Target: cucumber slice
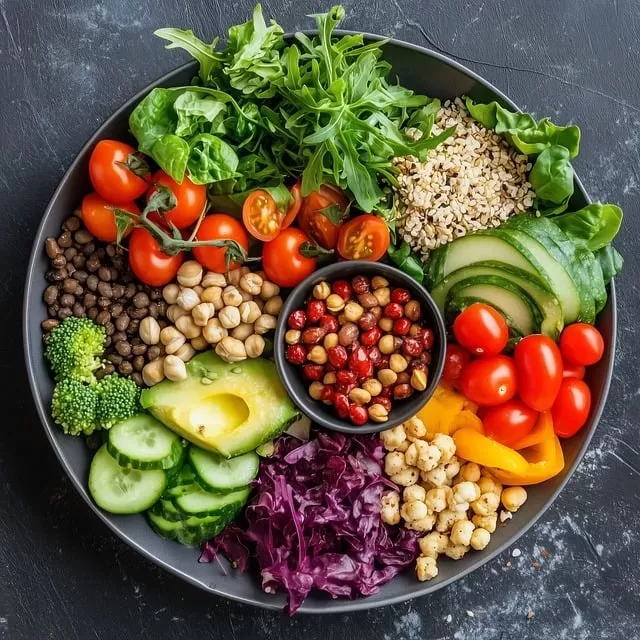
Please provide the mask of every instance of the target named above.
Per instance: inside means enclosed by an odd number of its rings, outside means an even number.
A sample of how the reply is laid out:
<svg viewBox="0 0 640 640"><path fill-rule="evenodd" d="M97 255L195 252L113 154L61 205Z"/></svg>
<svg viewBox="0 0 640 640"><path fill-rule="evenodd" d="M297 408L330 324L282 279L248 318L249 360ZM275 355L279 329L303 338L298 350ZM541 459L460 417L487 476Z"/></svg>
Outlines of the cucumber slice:
<svg viewBox="0 0 640 640"><path fill-rule="evenodd" d="M213 515L226 515L237 513L247 501L250 491L249 487L229 493L223 494L214 494L202 490L186 493L173 499L174 505L181 511L188 515L192 515L201 517Z"/></svg>
<svg viewBox="0 0 640 640"><path fill-rule="evenodd" d="M223 458L213 453L190 445L188 453L188 458L200 483L205 489L215 492L226 492L245 487L256 477L259 469L259 457L254 451L229 459Z"/></svg>
<svg viewBox="0 0 640 640"><path fill-rule="evenodd" d="M147 512L148 519L151 526L161 537L168 539L175 539L178 532L183 526L181 521L170 521L164 517L154 509Z"/></svg>
<svg viewBox="0 0 640 640"><path fill-rule="evenodd" d="M137 469L167 469L175 466L181 459L183 447L178 436L148 414L140 413L118 424L109 429L107 445L109 452L121 466Z"/></svg>
<svg viewBox="0 0 640 640"><path fill-rule="evenodd" d="M167 520L173 522L179 521L184 519L185 515L177 509L170 500L163 498L157 502L151 507L150 511L161 516Z"/></svg>
<svg viewBox="0 0 640 640"><path fill-rule="evenodd" d="M151 527L163 538L174 540L188 546L197 546L214 537L230 522L233 517L215 515L202 518L198 517L190 517L177 521L170 520L153 508L147 514Z"/></svg>
<svg viewBox="0 0 640 640"><path fill-rule="evenodd" d="M167 483L166 474L161 470L141 470L122 467L109 453L105 443L95 454L91 463L88 484L89 491L97 505L106 511L117 514L132 514L144 511L153 505L160 497L164 491Z"/></svg>

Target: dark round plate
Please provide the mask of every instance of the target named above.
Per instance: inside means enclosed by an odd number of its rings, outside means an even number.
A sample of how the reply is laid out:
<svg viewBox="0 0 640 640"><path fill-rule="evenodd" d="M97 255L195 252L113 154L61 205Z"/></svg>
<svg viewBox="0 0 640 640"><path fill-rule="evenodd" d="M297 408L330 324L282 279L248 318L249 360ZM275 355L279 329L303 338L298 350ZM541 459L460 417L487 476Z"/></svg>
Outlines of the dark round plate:
<svg viewBox="0 0 640 640"><path fill-rule="evenodd" d="M42 298L47 260L43 249L45 237L58 235L61 223L78 205L82 197L90 188L87 166L92 147L102 138L128 138L127 116L137 102L152 88L188 84L195 71L194 63L183 66L159 79L123 105L100 127L83 148L66 173L45 211L34 242L26 280L23 314L23 334L26 364L33 397L45 431L61 463L76 488L90 507L119 537L152 561L199 587L221 596L271 609L282 609L285 597L268 595L261 590L257 571L240 575L227 565L225 574L217 564L198 564L198 550L162 539L153 532L143 516L118 516L107 514L96 507L87 492L87 478L90 454L83 440L65 436L50 418L48 407L52 390L52 378L43 357L40 323L47 315ZM592 390L593 404L588 424L577 436L564 443L566 465L562 473L546 483L530 488L528 500L513 519L494 533L486 551L469 553L460 561L441 560L438 579L420 584L411 569L397 577L373 596L356 600L332 599L316 592L307 599L300 611L306 613L333 613L366 609L400 602L438 590L476 569L497 555L527 531L552 503L577 467L592 437L606 400L611 378L615 348L616 326L615 290L611 282L608 303L599 316L597 325L605 338L606 350L602 360L588 371L588 381ZM446 56L408 43L393 40L385 46L385 55L403 84L421 93L445 99L466 94L485 102L497 100L506 106L517 108L515 104L484 79ZM582 206L590 200L577 179L572 205ZM367 35L368 40L380 40L381 36Z"/></svg>

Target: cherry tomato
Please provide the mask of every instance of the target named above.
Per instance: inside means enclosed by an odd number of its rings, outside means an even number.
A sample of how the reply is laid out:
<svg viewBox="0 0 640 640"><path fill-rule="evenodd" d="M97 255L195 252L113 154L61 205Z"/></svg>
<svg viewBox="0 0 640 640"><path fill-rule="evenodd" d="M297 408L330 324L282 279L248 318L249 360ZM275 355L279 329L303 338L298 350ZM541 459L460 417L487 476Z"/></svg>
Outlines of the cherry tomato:
<svg viewBox="0 0 640 640"><path fill-rule="evenodd" d="M463 348L456 344L448 344L446 350L445 362L442 376L444 380L451 383L456 381L459 379L464 367L466 366L470 359L470 354Z"/></svg>
<svg viewBox="0 0 640 640"><path fill-rule="evenodd" d="M495 309L489 305L482 303L474 303L462 311L455 319L453 326L453 331L457 342L473 354L478 355L497 355L503 351L506 346L509 335L508 326L502 315Z"/></svg>
<svg viewBox="0 0 640 640"><path fill-rule="evenodd" d="M576 323L568 326L562 332L559 343L561 354L565 361L573 364L588 366L594 364L600 360L604 351L604 341L602 336L598 330L591 325L584 323Z"/></svg>
<svg viewBox="0 0 640 640"><path fill-rule="evenodd" d="M522 339L515 347L514 355L519 383L519 394L524 403L537 411L544 411L550 409L558 393L562 379L562 360L560 352L555 342L548 337L540 334L532 334Z"/></svg>
<svg viewBox="0 0 640 640"><path fill-rule="evenodd" d="M247 253L248 249L248 236L241 223L230 215L217 213L205 217L197 231L196 240L235 240ZM227 272L226 255L227 247L202 246L193 248L193 253L196 260L207 269L219 273ZM234 269L241 265L235 262L230 262L228 269Z"/></svg>
<svg viewBox="0 0 640 640"><path fill-rule="evenodd" d="M242 209L242 217L244 225L249 233L255 238L263 242L269 241L276 237L280 231L280 217L275 199L266 191L262 190L255 190L245 199Z"/></svg>
<svg viewBox="0 0 640 640"><path fill-rule="evenodd" d="M581 380L584 378L586 371L584 366L580 365L575 365L565 362L563 364L563 378L576 378Z"/></svg>
<svg viewBox="0 0 640 640"><path fill-rule="evenodd" d="M130 169L126 164L130 155L136 154L136 150L128 144L114 140L101 140L94 149L89 160L89 173L92 184L97 193L110 202L118 205L127 204L143 195L148 187L147 181Z"/></svg>
<svg viewBox="0 0 640 640"><path fill-rule="evenodd" d="M298 219L300 228L318 244L326 249L333 249L337 246L339 232L348 204L348 199L338 188L330 185L322 185L319 191L311 193L303 199Z"/></svg>
<svg viewBox="0 0 640 640"><path fill-rule="evenodd" d="M197 220L205 208L207 201L207 194L205 185L195 185L186 175L180 185L163 171L159 170L153 175L152 182L169 188L175 196L177 203L175 207L163 215L161 219L168 225L172 224L179 229L187 228ZM147 202L155 191L152 185L147 194Z"/></svg>
<svg viewBox="0 0 640 640"><path fill-rule="evenodd" d="M517 390L517 379L515 363L511 357L500 355L482 357L471 361L464 368L460 377L460 383L463 394L470 400L479 405L493 406L501 404L513 398Z"/></svg>
<svg viewBox="0 0 640 640"><path fill-rule="evenodd" d="M569 438L579 431L585 423L589 414L591 403L590 389L584 381L573 378L567 378L562 381L561 386L551 410L555 434L563 438Z"/></svg>
<svg viewBox="0 0 640 640"><path fill-rule="evenodd" d="M536 424L539 414L524 404L521 400L514 398L504 403L488 409L482 419L486 435L507 446L511 446L531 431Z"/></svg>
<svg viewBox="0 0 640 640"><path fill-rule="evenodd" d="M303 256L300 252L301 245L310 241L309 237L298 229L290 227L281 232L275 239L264 244L262 256L263 268L268 279L282 287L292 287L297 285L314 271L316 267L317 259Z"/></svg>
<svg viewBox="0 0 640 640"><path fill-rule="evenodd" d="M83 199L81 207L81 216L84 223L91 234L100 240L107 242L115 242L117 239L117 230L115 216L113 208L118 208L135 214L139 214L140 210L134 202L130 202L122 204L116 205L107 201L97 193L89 193ZM122 235L124 238L131 230L131 224Z"/></svg>
<svg viewBox="0 0 640 640"><path fill-rule="evenodd" d="M381 259L386 254L390 241L389 230L386 223L379 216L364 214L352 219L341 228L338 236L337 251L344 258L348 260L365 260L376 261Z"/></svg>
<svg viewBox="0 0 640 640"><path fill-rule="evenodd" d="M293 200L282 220L280 227L282 229L288 228L293 222L297 216L302 206L302 200L300 183L298 182L292 186L290 190Z"/></svg>
<svg viewBox="0 0 640 640"><path fill-rule="evenodd" d="M184 259L182 253L171 256L161 250L158 243L148 230L141 228L137 228L132 233L129 242L129 266L139 281L155 287L162 286L172 281L175 277Z"/></svg>

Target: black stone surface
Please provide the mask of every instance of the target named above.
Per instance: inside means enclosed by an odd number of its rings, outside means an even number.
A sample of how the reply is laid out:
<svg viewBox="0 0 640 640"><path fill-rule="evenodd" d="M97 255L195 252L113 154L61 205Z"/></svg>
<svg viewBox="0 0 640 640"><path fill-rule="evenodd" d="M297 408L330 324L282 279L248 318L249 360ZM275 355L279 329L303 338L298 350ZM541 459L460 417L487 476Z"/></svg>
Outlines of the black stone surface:
<svg viewBox="0 0 640 640"><path fill-rule="evenodd" d="M177 53L167 53L150 33L159 26L181 26L211 37L247 17L253 2L146 0L0 0L0 269L2 425L0 429L0 636L3 640L149 638L383 639L387 640L540 638L611 639L640 637L640 581L638 515L640 460L638 426L640 391L636 350L640 345L637 320L640 253L635 218L640 199L640 57L640 4L627 0L348 0L345 27L390 35L447 53L488 78L528 111L581 125L584 138L576 168L592 198L620 202L627 215L618 243L627 261L619 281L619 337L616 369L608 406L585 460L557 502L515 548L444 591L405 604L356 615L293 619L224 601L196 590L138 556L100 523L72 489L45 438L33 408L24 371L19 322L23 281L33 234L47 202L64 171L88 136L125 99L184 59ZM303 16L329 6L311 1L273 0L263 5L287 30L310 26Z"/></svg>

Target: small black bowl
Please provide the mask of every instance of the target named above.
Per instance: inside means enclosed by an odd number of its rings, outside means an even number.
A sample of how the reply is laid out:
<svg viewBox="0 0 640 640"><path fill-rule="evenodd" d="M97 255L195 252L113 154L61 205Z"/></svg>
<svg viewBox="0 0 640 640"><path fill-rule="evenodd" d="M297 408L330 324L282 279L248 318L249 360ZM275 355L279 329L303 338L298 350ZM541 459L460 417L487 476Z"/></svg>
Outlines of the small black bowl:
<svg viewBox="0 0 640 640"><path fill-rule="evenodd" d="M328 429L353 434L373 433L391 428L411 418L423 407L435 391L443 371L446 347L446 330L442 315L427 290L402 271L388 264L365 261L350 261L335 263L320 269L304 280L288 295L281 312L275 334L274 345L275 362L284 387L298 408L315 423ZM340 278L349 281L356 275L374 276L379 275L387 279L392 287L402 287L411 292L413 298L421 303L424 325L434 331L434 345L431 352L432 360L428 370L428 384L424 391L414 393L409 399L396 401L393 405L388 421L381 423L369 421L360 426L354 425L336 415L333 408L311 398L308 392L308 383L303 379L300 367L292 365L287 361L285 355L286 349L285 334L288 329L287 320L291 312L305 307L305 302L311 295L313 287L324 280L330 283Z"/></svg>

